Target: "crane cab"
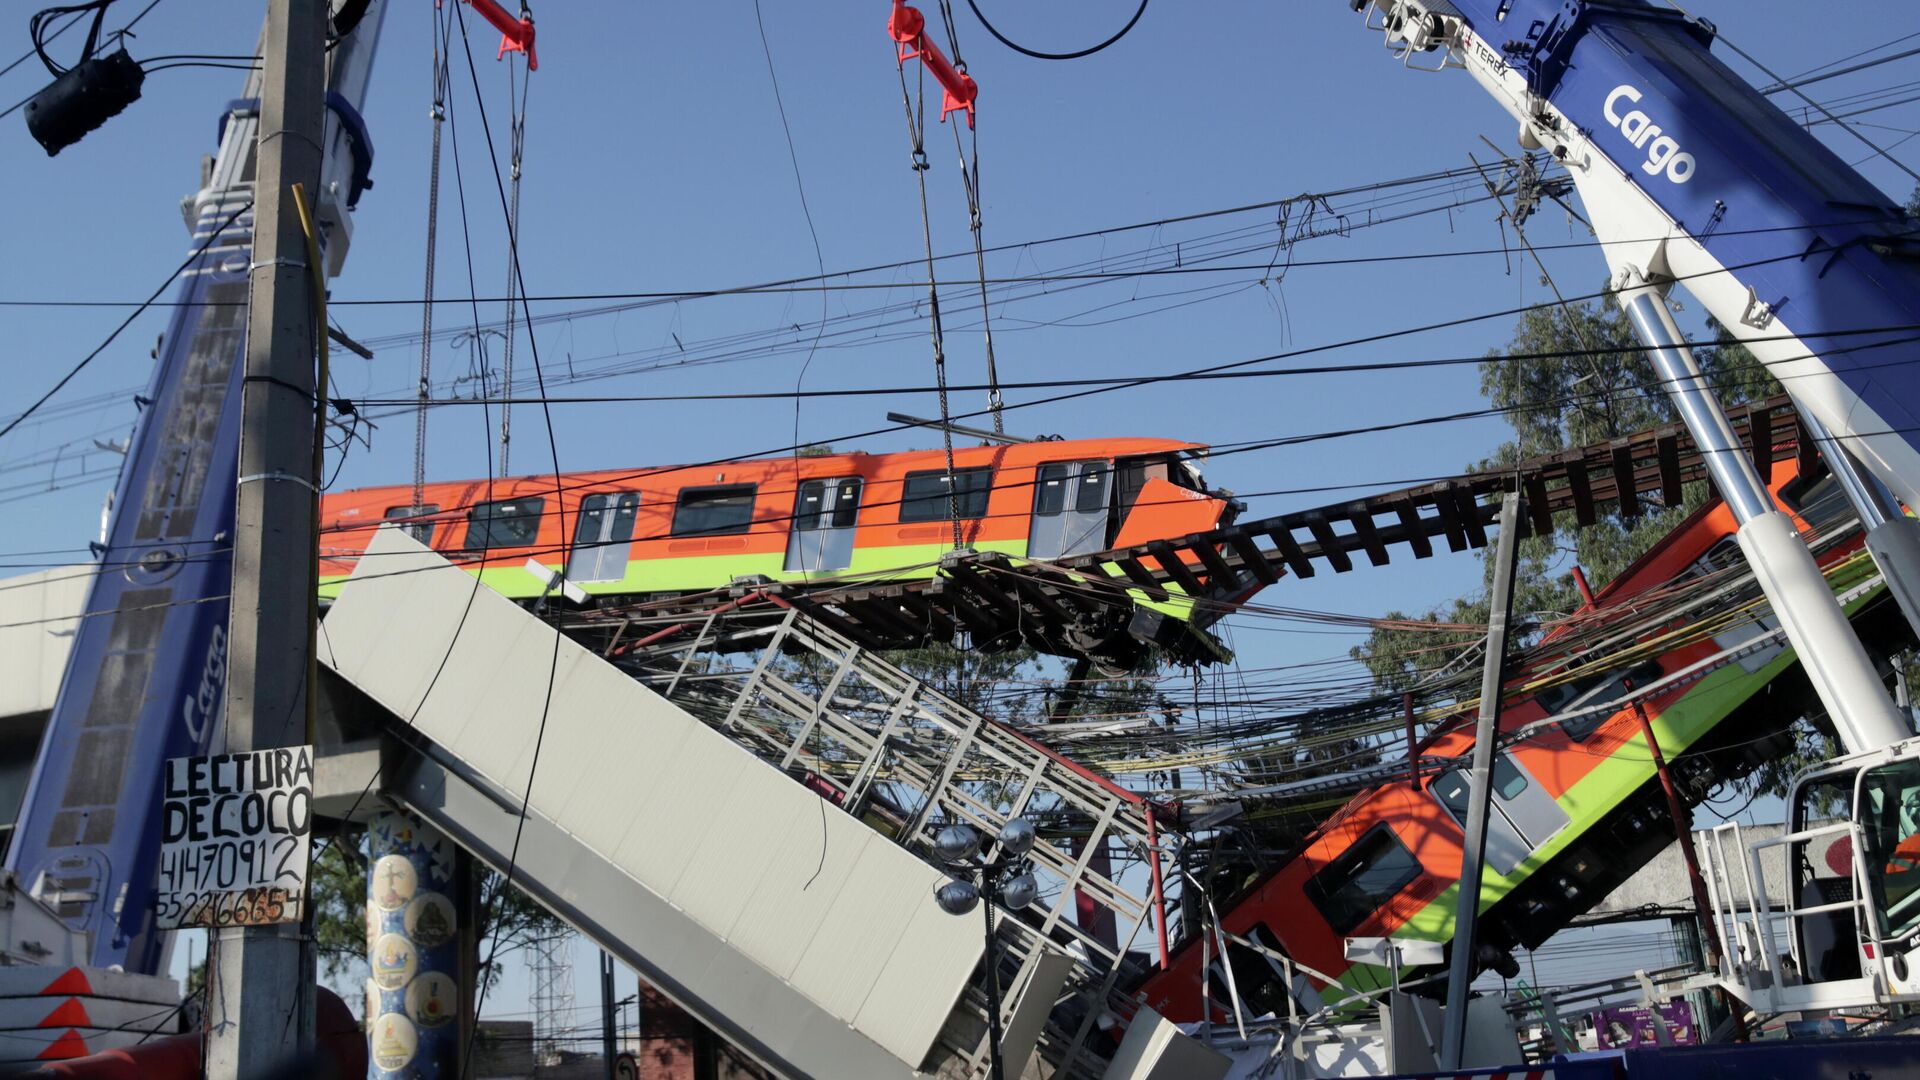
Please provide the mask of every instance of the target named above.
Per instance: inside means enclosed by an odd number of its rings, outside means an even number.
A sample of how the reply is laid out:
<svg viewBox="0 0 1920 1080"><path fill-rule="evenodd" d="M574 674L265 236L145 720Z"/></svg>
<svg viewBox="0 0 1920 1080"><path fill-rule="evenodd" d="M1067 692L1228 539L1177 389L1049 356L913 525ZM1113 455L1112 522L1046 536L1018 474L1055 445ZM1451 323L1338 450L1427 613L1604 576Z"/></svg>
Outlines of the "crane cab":
<svg viewBox="0 0 1920 1080"><path fill-rule="evenodd" d="M1782 836L1749 841L1737 823L1717 827L1703 840L1704 867L1714 908L1714 931L1722 946L1721 984L1762 1014L1807 1010L1860 1008L1920 1000L1920 738L1890 747L1843 757L1800 773L1788 790L1788 826Z"/></svg>

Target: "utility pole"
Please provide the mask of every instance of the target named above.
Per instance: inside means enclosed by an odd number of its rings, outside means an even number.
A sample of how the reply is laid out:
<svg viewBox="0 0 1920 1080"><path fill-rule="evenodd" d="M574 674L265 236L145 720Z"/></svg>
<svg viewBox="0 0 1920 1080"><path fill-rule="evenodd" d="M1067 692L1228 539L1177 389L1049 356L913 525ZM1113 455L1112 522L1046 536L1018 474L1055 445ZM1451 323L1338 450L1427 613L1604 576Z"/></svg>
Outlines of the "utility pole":
<svg viewBox="0 0 1920 1080"><path fill-rule="evenodd" d="M311 476L315 421L315 332L310 275L324 270L308 266L305 241L289 188L295 183L320 191L328 4L323 0L269 0L263 48L263 76L255 170L254 252L250 275L234 549L225 750L239 752L302 745L308 741L309 602L313 594L312 533L318 477ZM216 1079L268 1076L311 1063L314 1041L314 958L307 922L215 930L206 1075Z"/></svg>
<svg viewBox="0 0 1920 1080"><path fill-rule="evenodd" d="M615 1016L617 1007L614 999L615 985L614 961L610 954L602 950L599 957L599 966L603 1036L603 1055L607 1080L616 1080L617 1041Z"/></svg>
<svg viewBox="0 0 1920 1080"><path fill-rule="evenodd" d="M1459 1069L1464 1046L1468 992L1474 973L1475 940L1491 794L1491 771L1496 748L1517 547L1519 494L1505 493L1498 519L1499 531L1474 748L1471 763L1469 801L1459 883L1458 904L1446 1000L1440 1068L1447 1070Z"/></svg>

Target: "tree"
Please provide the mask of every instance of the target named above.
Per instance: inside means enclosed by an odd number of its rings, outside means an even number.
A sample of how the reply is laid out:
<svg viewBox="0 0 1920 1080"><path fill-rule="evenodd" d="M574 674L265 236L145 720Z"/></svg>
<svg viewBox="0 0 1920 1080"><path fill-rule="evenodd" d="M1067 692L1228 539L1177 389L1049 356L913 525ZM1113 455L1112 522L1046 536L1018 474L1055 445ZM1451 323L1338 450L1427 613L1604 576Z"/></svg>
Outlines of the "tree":
<svg viewBox="0 0 1920 1080"><path fill-rule="evenodd" d="M1620 306L1609 295L1596 301L1536 308L1523 313L1505 350L1492 350L1480 364L1481 390L1505 415L1515 435L1472 470L1494 472L1525 458L1617 438L1673 420L1673 406ZM1625 519L1615 510L1593 526L1578 529L1570 511L1556 516L1553 535L1529 537L1519 543L1514 589L1514 612L1521 645L1542 619L1576 610L1581 602L1569 568L1578 564L1596 588L1613 579L1710 496L1707 484L1688 484L1679 505L1646 507L1638 520ZM1384 619L1404 625L1378 628L1350 654L1368 667L1379 690L1394 692L1411 690L1460 659L1464 650L1478 645L1489 613L1484 590L1419 615L1390 611ZM1725 404L1742 403L1779 393L1778 385L1753 355L1710 319L1715 342L1693 348L1703 374ZM1482 551L1486 582L1491 583L1491 551Z"/></svg>

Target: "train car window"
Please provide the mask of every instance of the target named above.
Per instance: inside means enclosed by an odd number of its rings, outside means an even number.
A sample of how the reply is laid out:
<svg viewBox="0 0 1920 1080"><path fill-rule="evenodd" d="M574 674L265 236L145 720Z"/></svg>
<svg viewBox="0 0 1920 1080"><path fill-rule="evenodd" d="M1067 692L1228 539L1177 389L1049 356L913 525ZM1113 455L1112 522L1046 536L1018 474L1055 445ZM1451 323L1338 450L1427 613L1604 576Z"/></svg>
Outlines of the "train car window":
<svg viewBox="0 0 1920 1080"><path fill-rule="evenodd" d="M959 516L962 520L985 517L991 485L992 469L984 466L955 470L950 481L946 470L931 470L908 473L905 480L899 520L903 523L952 520L953 503L957 501Z"/></svg>
<svg viewBox="0 0 1920 1080"><path fill-rule="evenodd" d="M826 519L830 514L825 510L826 500L826 481L815 480L802 483L799 487L794 518L793 528L802 531L815 531L826 527Z"/></svg>
<svg viewBox="0 0 1920 1080"><path fill-rule="evenodd" d="M856 524L863 481L857 478L848 478L839 481L837 496L831 516L830 527L835 529L852 528Z"/></svg>
<svg viewBox="0 0 1920 1080"><path fill-rule="evenodd" d="M801 483L795 510L794 529L801 531L852 528L856 523L862 483L857 477L838 480L814 480ZM829 493L834 497L829 503Z"/></svg>
<svg viewBox="0 0 1920 1080"><path fill-rule="evenodd" d="M1147 481L1154 478L1176 482L1167 456L1152 456L1118 460L1115 466L1118 488L1118 507L1122 514L1130 511Z"/></svg>
<svg viewBox="0 0 1920 1080"><path fill-rule="evenodd" d="M1627 695L1629 681L1636 687L1642 687L1662 676L1663 670L1658 661L1649 661L1620 674L1596 676L1564 685L1554 689L1572 692L1560 707L1548 706L1548 713L1554 713L1604 705ZM1603 709L1562 721L1560 727L1576 742L1585 742L1612 714ZM1547 705L1544 694L1538 700Z"/></svg>
<svg viewBox="0 0 1920 1080"><path fill-rule="evenodd" d="M1830 473L1811 483L1806 483L1800 477L1782 487L1780 494L1783 502L1815 530L1821 530L1853 512L1843 490Z"/></svg>
<svg viewBox="0 0 1920 1080"><path fill-rule="evenodd" d="M1175 460L1170 479L1178 486L1203 493L1207 491L1204 475L1204 459L1198 453L1184 452Z"/></svg>
<svg viewBox="0 0 1920 1080"><path fill-rule="evenodd" d="M435 522L428 520L416 520L439 512L440 508L437 504L425 504L416 511L411 505L394 506L386 509L383 516L384 521L410 521L405 530L422 544L431 546L435 528Z"/></svg>
<svg viewBox="0 0 1920 1080"><path fill-rule="evenodd" d="M539 496L476 504L471 510L463 549L470 551L531 546L536 539L545 500Z"/></svg>
<svg viewBox="0 0 1920 1080"><path fill-rule="evenodd" d="M1468 810L1470 786L1466 764L1447 769L1428 786L1430 791L1456 821L1464 826ZM1530 782L1505 753L1495 756L1492 768L1493 790L1501 799L1511 801L1526 791Z"/></svg>
<svg viewBox="0 0 1920 1080"><path fill-rule="evenodd" d="M1337 936L1348 934L1376 912L1389 899L1421 875L1421 864L1384 821L1367 831L1345 852L1308 880L1305 892Z"/></svg>
<svg viewBox="0 0 1920 1080"><path fill-rule="evenodd" d="M1291 989L1285 968L1275 957L1230 938L1226 947L1233 974L1232 986L1225 977L1225 967L1216 954L1209 972L1209 984L1213 998L1218 1001L1230 1002L1237 987L1243 1006L1250 1015L1278 1014L1285 1010ZM1253 924L1242 937L1273 953L1284 955L1279 938L1265 922Z"/></svg>
<svg viewBox="0 0 1920 1080"><path fill-rule="evenodd" d="M1468 812L1470 789L1469 779L1463 767L1453 767L1438 776L1430 783L1429 790L1456 821L1463 826Z"/></svg>
<svg viewBox="0 0 1920 1080"><path fill-rule="evenodd" d="M1525 791L1529 785L1528 779L1513 763L1506 754L1496 756L1492 770L1492 780L1495 793L1503 800L1513 800Z"/></svg>
<svg viewBox="0 0 1920 1080"><path fill-rule="evenodd" d="M1081 512L1099 512L1107 509L1110 472L1109 466L1105 462L1095 461L1082 464L1075 509Z"/></svg>
<svg viewBox="0 0 1920 1080"><path fill-rule="evenodd" d="M751 523L757 485L740 484L715 487L683 489L679 494L670 533L675 537L725 535L747 532Z"/></svg>
<svg viewBox="0 0 1920 1080"><path fill-rule="evenodd" d="M1734 537L1726 537L1713 544L1705 554L1688 566L1681 576L1685 578L1703 577L1716 572L1744 564L1745 557Z"/></svg>
<svg viewBox="0 0 1920 1080"><path fill-rule="evenodd" d="M1039 468L1036 483L1034 514L1045 516L1057 515L1065 511L1067 495L1073 470L1073 463L1057 462L1043 465Z"/></svg>

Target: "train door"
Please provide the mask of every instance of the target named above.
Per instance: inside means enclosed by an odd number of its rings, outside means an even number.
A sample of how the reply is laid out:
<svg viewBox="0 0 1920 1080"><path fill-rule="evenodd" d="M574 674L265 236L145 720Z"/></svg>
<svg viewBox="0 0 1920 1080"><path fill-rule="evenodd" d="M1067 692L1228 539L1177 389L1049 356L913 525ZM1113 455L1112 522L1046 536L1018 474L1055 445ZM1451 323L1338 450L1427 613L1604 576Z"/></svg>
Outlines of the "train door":
<svg viewBox="0 0 1920 1080"><path fill-rule="evenodd" d="M1050 462L1039 466L1036 476L1035 496L1028 543L1029 557L1048 559L1100 551L1107 546L1113 484L1111 464L1105 461Z"/></svg>
<svg viewBox="0 0 1920 1080"><path fill-rule="evenodd" d="M599 582L618 581L625 577L640 495L632 492L590 494L582 500L576 531L566 573L569 580L577 582Z"/></svg>
<svg viewBox="0 0 1920 1080"><path fill-rule="evenodd" d="M805 481L799 487L785 561L785 571L811 573L844 570L850 566L855 545L858 512L862 488L862 479L851 477Z"/></svg>
<svg viewBox="0 0 1920 1080"><path fill-rule="evenodd" d="M1569 817L1549 792L1540 786L1507 752L1495 756L1492 772L1493 794L1487 832L1485 865L1503 875L1511 873L1528 855L1569 823ZM1469 783L1465 759L1436 777L1429 789L1463 829L1467 818Z"/></svg>

